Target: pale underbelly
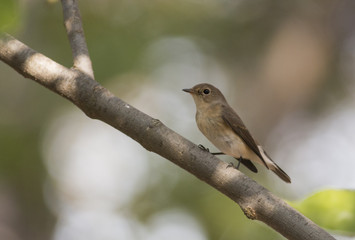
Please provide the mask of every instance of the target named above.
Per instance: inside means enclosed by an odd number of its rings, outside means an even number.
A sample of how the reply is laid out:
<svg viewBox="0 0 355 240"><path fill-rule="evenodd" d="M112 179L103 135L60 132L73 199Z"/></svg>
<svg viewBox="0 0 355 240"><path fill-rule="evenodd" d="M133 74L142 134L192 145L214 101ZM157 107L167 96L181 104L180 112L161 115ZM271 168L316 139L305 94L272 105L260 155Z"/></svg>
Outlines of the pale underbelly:
<svg viewBox="0 0 355 240"><path fill-rule="evenodd" d="M225 125L223 121L215 121L216 118L208 117L203 116L205 115L200 115L196 120L198 126L200 130L207 138L210 142L214 145L222 152L228 155L232 156L236 158L243 157L243 158L263 164L261 160L246 144L229 126Z"/></svg>
<svg viewBox="0 0 355 240"><path fill-rule="evenodd" d="M211 134L206 134L206 136L209 140L212 143L222 152L228 155L232 156L236 158L242 157L258 163L262 164L262 161L260 159L246 144L238 135L231 131L220 133L212 135L211 137Z"/></svg>

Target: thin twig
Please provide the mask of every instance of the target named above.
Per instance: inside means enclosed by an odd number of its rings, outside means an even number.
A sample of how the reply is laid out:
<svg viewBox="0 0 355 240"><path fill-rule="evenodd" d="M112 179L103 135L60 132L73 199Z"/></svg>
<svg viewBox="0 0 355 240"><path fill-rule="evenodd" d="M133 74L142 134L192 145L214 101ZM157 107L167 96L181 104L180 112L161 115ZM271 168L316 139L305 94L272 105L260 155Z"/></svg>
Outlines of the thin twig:
<svg viewBox="0 0 355 240"><path fill-rule="evenodd" d="M72 51L73 58L74 64L74 68L78 69L89 76L94 79L94 75L92 65L87 46L86 42L83 28L79 9L78 5L77 0L62 0L62 5L64 18L64 22L67 33Z"/></svg>
<svg viewBox="0 0 355 240"><path fill-rule="evenodd" d="M267 190L263 187L234 168L227 168L227 164L197 146L168 128L158 120L154 119L126 103L101 86L97 82L87 75L64 67L30 48L7 34L0 37L0 59L12 67L22 75L31 79L73 102L87 115L92 118L98 119L112 126L135 140L148 150L156 153L169 160L226 195L238 204L248 218L262 221L289 239L296 240L335 240L331 235Z"/></svg>

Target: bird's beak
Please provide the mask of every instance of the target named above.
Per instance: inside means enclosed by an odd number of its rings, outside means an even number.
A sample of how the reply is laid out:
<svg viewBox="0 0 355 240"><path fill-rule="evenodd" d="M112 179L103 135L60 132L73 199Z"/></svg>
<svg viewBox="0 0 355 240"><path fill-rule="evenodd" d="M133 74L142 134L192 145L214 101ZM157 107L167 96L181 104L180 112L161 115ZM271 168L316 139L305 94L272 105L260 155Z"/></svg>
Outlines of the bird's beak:
<svg viewBox="0 0 355 240"><path fill-rule="evenodd" d="M184 91L188 93L193 93L194 92L193 89L181 89Z"/></svg>

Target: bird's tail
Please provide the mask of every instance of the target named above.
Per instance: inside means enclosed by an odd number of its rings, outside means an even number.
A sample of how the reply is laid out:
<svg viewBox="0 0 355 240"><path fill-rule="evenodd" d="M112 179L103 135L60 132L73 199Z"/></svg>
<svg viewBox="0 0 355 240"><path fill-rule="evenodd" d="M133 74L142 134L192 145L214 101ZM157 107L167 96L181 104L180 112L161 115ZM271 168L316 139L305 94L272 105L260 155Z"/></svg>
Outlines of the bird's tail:
<svg viewBox="0 0 355 240"><path fill-rule="evenodd" d="M284 181L288 183L291 183L291 180L289 176L273 161L267 154L260 145L258 147L263 158L268 168L271 170L279 177Z"/></svg>

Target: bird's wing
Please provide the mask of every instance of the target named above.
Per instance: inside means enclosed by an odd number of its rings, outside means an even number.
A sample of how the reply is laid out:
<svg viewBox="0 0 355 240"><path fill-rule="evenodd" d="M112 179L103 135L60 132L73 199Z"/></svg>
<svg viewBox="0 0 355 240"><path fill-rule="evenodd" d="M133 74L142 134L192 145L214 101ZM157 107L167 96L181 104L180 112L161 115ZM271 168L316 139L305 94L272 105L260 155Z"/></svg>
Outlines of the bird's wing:
<svg viewBox="0 0 355 240"><path fill-rule="evenodd" d="M222 117L223 119L232 129L247 145L262 161L265 165L268 169L268 167L263 158L255 141L249 132L239 116L238 117L237 113L229 106L222 105Z"/></svg>

